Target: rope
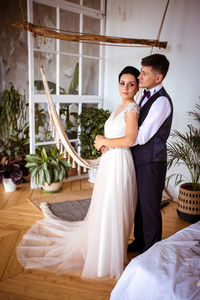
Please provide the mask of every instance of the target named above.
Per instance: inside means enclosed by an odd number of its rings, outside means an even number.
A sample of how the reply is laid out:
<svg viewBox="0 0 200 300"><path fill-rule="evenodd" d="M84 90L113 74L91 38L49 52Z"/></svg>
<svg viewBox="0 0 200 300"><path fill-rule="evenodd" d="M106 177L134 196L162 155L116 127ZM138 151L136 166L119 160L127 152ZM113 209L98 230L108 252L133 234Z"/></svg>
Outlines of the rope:
<svg viewBox="0 0 200 300"><path fill-rule="evenodd" d="M163 26L167 11L170 0L168 0L166 6L163 16L160 26L157 37L158 42L159 41L161 33ZM152 49L150 54L152 54L153 50L153 48L156 46L152 46Z"/></svg>
<svg viewBox="0 0 200 300"><path fill-rule="evenodd" d="M167 11L170 0L168 0L167 3L163 17L161 23L158 34L157 38L159 41L161 33L163 26Z"/></svg>
<svg viewBox="0 0 200 300"><path fill-rule="evenodd" d="M24 24L25 22L25 20L22 6L21 0L19 0L20 7L23 21Z"/></svg>
<svg viewBox="0 0 200 300"><path fill-rule="evenodd" d="M36 45L37 52L40 64L40 68L44 68L43 67L40 54L39 51L38 42L37 44L36 33L35 35L33 30L33 35Z"/></svg>

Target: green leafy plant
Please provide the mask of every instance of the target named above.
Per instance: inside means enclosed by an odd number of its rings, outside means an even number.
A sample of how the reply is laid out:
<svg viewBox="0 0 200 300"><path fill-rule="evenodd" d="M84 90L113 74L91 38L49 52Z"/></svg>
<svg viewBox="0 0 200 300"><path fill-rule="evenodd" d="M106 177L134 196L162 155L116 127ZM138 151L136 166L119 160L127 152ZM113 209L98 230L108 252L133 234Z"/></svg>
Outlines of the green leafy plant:
<svg viewBox="0 0 200 300"><path fill-rule="evenodd" d="M9 138L0 140L0 161L7 162L16 158L17 158L23 154L29 152L29 138L27 137L21 138L20 135L22 129L20 130L15 130L14 132Z"/></svg>
<svg viewBox="0 0 200 300"><path fill-rule="evenodd" d="M0 107L0 122L1 126L0 135L0 162L3 159L7 161L18 157L24 153L29 153L29 127L27 119L28 105L25 100L25 96L20 94L18 90L15 89L13 84L10 82L10 89L6 89L1 100Z"/></svg>
<svg viewBox="0 0 200 300"><path fill-rule="evenodd" d="M53 183L63 181L64 178L68 179L68 168L72 167L71 163L68 163L68 159L62 157L62 155L57 147L50 148L49 150L46 150L44 146L41 150L40 150L35 154L26 154L25 159L26 163L27 162L25 166L28 170L32 178L36 176L36 181L37 187L40 183L42 186L44 182L47 182L49 185Z"/></svg>
<svg viewBox="0 0 200 300"><path fill-rule="evenodd" d="M11 82L10 84L10 89L5 90L5 91L1 100L0 109L0 120L1 126L0 137L3 138L8 138L12 135L15 130L24 129L24 131L27 131L28 124L27 119L28 105L25 100L25 96L20 94L18 90L15 89L13 84Z"/></svg>
<svg viewBox="0 0 200 300"><path fill-rule="evenodd" d="M101 155L101 151L97 151L94 146L94 140L97 134L98 135L104 135L104 125L106 121L110 115L110 112L107 110L90 107L88 108L83 108L82 112L81 113L78 117L78 122L80 126L80 132L79 136L81 148L81 156L86 159L93 158L97 158Z"/></svg>
<svg viewBox="0 0 200 300"><path fill-rule="evenodd" d="M39 108L39 104L37 102L35 105L35 134L37 135L41 135L36 138L36 142L46 142L50 140L51 138L51 134L49 121L48 116L48 111L43 108Z"/></svg>
<svg viewBox="0 0 200 300"><path fill-rule="evenodd" d="M174 141L168 142L167 148L168 162L168 170L171 166L178 165L176 166L185 165L189 172L190 176L191 190L195 191L200 190L200 186L199 182L200 176L200 105L196 104L196 110L187 113L191 117L193 117L193 122L197 122L198 126L195 126L191 124L187 125L188 131L183 134L174 129L171 135ZM168 176L166 180L168 185L170 179L175 176L175 187L182 182L188 180L187 178L183 179L184 178L183 174L173 174Z"/></svg>

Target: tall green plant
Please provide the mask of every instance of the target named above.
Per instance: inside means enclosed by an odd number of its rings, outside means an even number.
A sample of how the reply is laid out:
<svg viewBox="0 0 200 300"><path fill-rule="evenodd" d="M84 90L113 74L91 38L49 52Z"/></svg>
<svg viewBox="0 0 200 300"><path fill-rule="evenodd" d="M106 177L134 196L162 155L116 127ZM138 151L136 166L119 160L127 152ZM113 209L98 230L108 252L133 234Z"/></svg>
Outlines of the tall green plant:
<svg viewBox="0 0 200 300"><path fill-rule="evenodd" d="M10 84L10 89L5 90L5 91L1 100L0 107L0 121L1 127L0 134L0 138L9 138L16 131L18 131L23 128L26 130L28 125L27 118L27 107L28 105L25 100L25 96L20 94L18 90L15 89L13 84L11 82Z"/></svg>
<svg viewBox="0 0 200 300"><path fill-rule="evenodd" d="M80 132L79 136L81 148L81 156L86 159L91 158L97 158L101 155L101 151L98 151L94 146L94 140L97 134L98 135L104 135L104 125L106 121L110 115L110 112L107 110L90 107L91 108L83 108L82 112L78 117L78 121L81 129Z"/></svg>
<svg viewBox="0 0 200 300"><path fill-rule="evenodd" d="M0 107L0 123L1 127L0 134L0 161L4 161L7 162L16 158L24 154L29 152L29 126L27 118L28 112L28 105L25 100L25 96L20 94L18 90L15 89L13 84L10 82L10 89L6 89L1 100Z"/></svg>
<svg viewBox="0 0 200 300"><path fill-rule="evenodd" d="M174 129L171 135L174 141L168 142L167 146L168 164L168 169L173 166L178 166L182 165L186 166L189 172L190 176L190 180L188 181L192 183L192 190L196 191L199 189L200 169L200 105L197 104L196 107L197 111L195 110L188 112L188 116L193 117L193 122L197 122L197 127L191 124L187 125L188 131L183 134ZM173 174L168 176L166 180L168 185L170 179L175 176L175 187L183 181L186 181L182 178L186 177L182 174ZM188 180L187 178L184 179Z"/></svg>

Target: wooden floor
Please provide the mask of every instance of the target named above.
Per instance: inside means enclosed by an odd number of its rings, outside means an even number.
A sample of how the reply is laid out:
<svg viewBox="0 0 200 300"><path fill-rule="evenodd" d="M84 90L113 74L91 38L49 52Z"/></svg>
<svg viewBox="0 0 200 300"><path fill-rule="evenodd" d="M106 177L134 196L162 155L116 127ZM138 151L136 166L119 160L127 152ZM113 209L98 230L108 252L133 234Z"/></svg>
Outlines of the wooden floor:
<svg viewBox="0 0 200 300"><path fill-rule="evenodd" d="M31 226L35 221L43 218L42 213L26 200L29 198L43 197L47 195L39 189L31 190L28 182L19 186L16 191L11 193L5 192L2 183L0 186L0 299L7 300L47 299L66 300L80 300L84 299L107 300L110 298L110 294L116 283L114 279L109 281L99 282L83 280L78 276L73 274L58 276L52 273L36 270L24 270L17 260L16 255L16 246L19 242L24 234ZM167 238L190 224L183 221L177 216L176 209L176 203L169 201L171 203L162 209L163 223L163 238ZM68 191L75 191L87 189L92 189L93 185L88 182L86 178L81 180L73 181L64 183L61 193L65 193ZM129 261L133 258L135 254L129 254Z"/></svg>

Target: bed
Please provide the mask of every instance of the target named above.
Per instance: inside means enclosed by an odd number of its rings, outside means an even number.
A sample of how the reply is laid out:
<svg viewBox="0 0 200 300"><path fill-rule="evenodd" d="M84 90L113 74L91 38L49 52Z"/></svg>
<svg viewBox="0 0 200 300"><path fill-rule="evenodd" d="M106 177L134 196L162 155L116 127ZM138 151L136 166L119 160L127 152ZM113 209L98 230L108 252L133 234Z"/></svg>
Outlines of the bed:
<svg viewBox="0 0 200 300"><path fill-rule="evenodd" d="M155 244L149 250L133 259L128 265L116 285L111 294L111 300L193 300L200 300L200 221L178 232L172 236Z"/></svg>

